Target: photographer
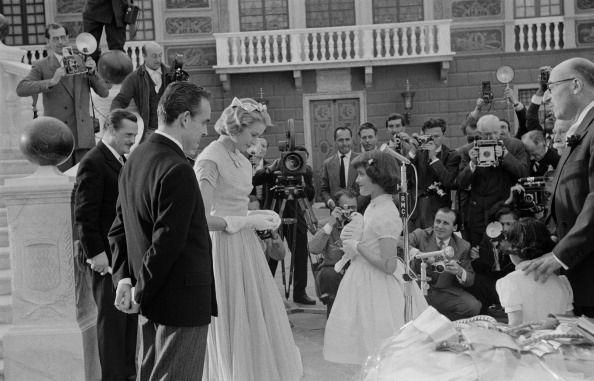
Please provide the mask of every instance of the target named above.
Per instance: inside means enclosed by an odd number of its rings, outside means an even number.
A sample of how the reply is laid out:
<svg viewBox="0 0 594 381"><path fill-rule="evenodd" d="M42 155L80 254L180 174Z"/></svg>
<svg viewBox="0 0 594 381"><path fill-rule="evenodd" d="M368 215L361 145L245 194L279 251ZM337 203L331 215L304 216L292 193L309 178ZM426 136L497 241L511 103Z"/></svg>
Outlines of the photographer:
<svg viewBox="0 0 594 381"><path fill-rule="evenodd" d="M521 138L526 133L533 130L539 130L546 134L550 134L552 132L555 122L555 117L553 112L553 108L550 102L550 92L548 91L547 84L550 75L551 67L547 66L544 66L539 69L540 73L539 78L539 87L536 92L532 97L526 113L526 122L525 129L519 129L516 136L517 138ZM544 122L541 124L539 116L539 111L541 104L544 109Z"/></svg>
<svg viewBox="0 0 594 381"><path fill-rule="evenodd" d="M442 207L450 207L452 203L451 196L451 190L454 186L460 162L460 156L444 144L443 140L446 130L446 122L442 119L429 119L423 125L421 129L423 136L417 138L419 149L413 146L410 151L409 155L418 172L418 188L417 207L412 217L415 227L424 228L432 226L436 211Z"/></svg>
<svg viewBox="0 0 594 381"><path fill-rule="evenodd" d="M386 123L386 128L388 132L388 138L389 136L388 144L393 143L393 140L398 133L404 132L404 126L403 121L404 119L402 115L397 113L393 113L388 116Z"/></svg>
<svg viewBox="0 0 594 381"><path fill-rule="evenodd" d="M530 176L543 176L547 173L555 170L559 162L560 156L557 151L548 147L543 131L537 130L532 130L523 135L521 140L529 156L530 162Z"/></svg>
<svg viewBox="0 0 594 381"><path fill-rule="evenodd" d="M90 114L90 89L93 88L98 95L103 98L108 96L109 90L105 81L97 75L96 64L89 56L84 64L78 55L69 56L68 60L74 60L79 68L86 67L87 72L78 74L68 73L64 65L64 50L68 48L69 39L67 29L60 24L52 23L47 26L45 30L49 55L34 63L29 74L17 85L16 92L20 97L34 96L42 92L44 115L56 118L65 123L71 130L74 136L74 150L69 159L58 167L62 171L69 169L80 161L86 152L95 146L94 122Z"/></svg>
<svg viewBox="0 0 594 381"><path fill-rule="evenodd" d="M430 287L427 297L428 303L451 320L455 320L472 317L478 314L481 308L481 303L472 295L466 289L474 284L474 272L470 263L470 244L453 233L457 230L457 213L446 206L438 210L435 217L433 226L425 229L417 229L409 234L409 245L413 256L421 252L430 252L442 250L449 246L453 249L454 254L453 258L445 260L443 272L431 265L435 262L431 259L426 260L429 264L427 273ZM410 265L415 273L420 274L421 259L414 259Z"/></svg>
<svg viewBox="0 0 594 381"><path fill-rule="evenodd" d="M498 208L494 215L493 220L500 224L501 230L497 236L491 237L485 232L479 246L474 246L471 250L472 266L475 272L475 277L474 284L467 290L472 294L480 301L482 305L481 314L486 314L490 311L494 313L497 309L501 310L500 303L495 286L497 280L514 271L514 267L510 260L509 256L505 255L499 247L501 241L510 228L519 218L518 212L509 206L505 205Z"/></svg>
<svg viewBox="0 0 594 381"><path fill-rule="evenodd" d="M307 211L303 210L296 199L286 199L286 205L282 215L283 221L281 229L294 258L295 263L294 274L295 283L293 289L293 299L296 303L313 305L317 302L306 294L307 278L307 262L308 258L307 237L308 227L304 215ZM274 210L278 212L283 200L276 198L274 187L280 185L291 189L292 185L286 186L278 181L281 171L281 162L278 158L270 165L256 172L253 177L252 182L255 187L262 185L267 189L262 209L271 209L274 201ZM305 174L298 176L299 186L303 187L304 196L311 202L315 196L315 189L313 183L313 170L308 164L304 164ZM275 273L278 261L269 258L268 262L273 275ZM297 226L295 230L293 224L286 224L285 219L295 218ZM308 153L304 146L296 146L293 150Z"/></svg>
<svg viewBox="0 0 594 381"><path fill-rule="evenodd" d="M157 107L158 103L165 89L169 83L167 74L169 69L166 65L162 63L163 54L163 50L161 46L155 42L149 40L142 48L144 63L126 77L121 86L120 91L111 103L111 110L118 108L127 108L133 100L144 123L144 130L141 142L144 142L158 128Z"/></svg>
<svg viewBox="0 0 594 381"><path fill-rule="evenodd" d="M478 120L477 129L481 140L475 141L475 146L469 150L467 154L462 157L461 164L461 170L457 178L457 185L463 189L470 187L469 200L469 205L465 219L466 234L472 245L477 245L481 240L489 217L488 213L494 204L507 198L511 187L516 183L517 179L528 175L528 156L522 143L518 139L502 137L500 120L495 115L485 115Z"/></svg>
<svg viewBox="0 0 594 381"><path fill-rule="evenodd" d="M341 259L344 253L342 247L342 242L340 238L340 234L344 225L350 221L352 213L357 210L357 194L351 190L339 190L333 196L336 206L331 213L327 223L321 228L319 228L315 235L309 240L309 249L312 254L322 254L323 260L319 267L319 271L317 274L316 281L322 302L327 306L327 316L329 316L343 273L337 273L334 269L335 264Z"/></svg>

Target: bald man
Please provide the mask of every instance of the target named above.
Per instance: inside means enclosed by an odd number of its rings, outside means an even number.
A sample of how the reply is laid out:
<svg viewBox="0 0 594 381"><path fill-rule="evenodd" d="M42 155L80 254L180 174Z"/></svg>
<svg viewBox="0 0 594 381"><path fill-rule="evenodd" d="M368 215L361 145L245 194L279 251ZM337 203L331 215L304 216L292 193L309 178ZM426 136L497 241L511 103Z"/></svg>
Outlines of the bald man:
<svg viewBox="0 0 594 381"><path fill-rule="evenodd" d="M465 235L473 247L480 244L488 220L495 211L494 206L498 203L506 200L509 195L510 189L516 183L519 178L528 176L529 164L528 155L521 141L517 139L503 136L501 128L501 121L494 115L487 114L480 118L477 123L477 134L480 140L502 140L503 146L495 146L495 154L500 158L498 165L489 167L478 167L478 160L479 150L476 146L463 153L460 166L461 170L457 178L457 185L463 189L470 187L468 206L465 221Z"/></svg>
<svg viewBox="0 0 594 381"><path fill-rule="evenodd" d="M574 312L577 316L584 315L594 318L594 155L594 89L594 63L584 58L574 58L562 62L551 71L548 86L551 93L551 101L556 119L573 121L566 134L567 146L560 159L553 182L552 200L549 215L555 224L559 240L552 252L531 261L522 264L526 273L534 273L537 280L546 280L549 275L562 268L564 269L573 289L574 299Z"/></svg>
<svg viewBox="0 0 594 381"><path fill-rule="evenodd" d="M149 41L142 48L142 52L144 59L143 65L139 66L137 70L129 74L123 82L119 93L113 100L110 109L124 109L128 107L133 98L139 114L143 120L145 127L141 142L145 141L158 127L157 110L157 105L165 89L169 83L167 73L169 69L163 62L163 50L161 46L153 41Z"/></svg>

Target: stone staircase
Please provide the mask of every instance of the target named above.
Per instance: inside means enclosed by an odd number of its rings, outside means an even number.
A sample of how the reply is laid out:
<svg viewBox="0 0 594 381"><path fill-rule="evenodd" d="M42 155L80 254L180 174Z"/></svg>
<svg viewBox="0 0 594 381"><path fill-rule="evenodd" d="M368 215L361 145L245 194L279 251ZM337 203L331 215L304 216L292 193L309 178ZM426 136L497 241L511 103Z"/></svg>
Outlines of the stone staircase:
<svg viewBox="0 0 594 381"><path fill-rule="evenodd" d="M4 201L0 199L0 381L4 381L4 365L3 340L4 336L11 326L13 317L12 313L11 296L12 292L11 279L12 279L10 261L9 231L8 230L7 211ZM0 151L0 185L4 184L5 179L23 177L33 172L35 166L27 161L20 152L8 151Z"/></svg>

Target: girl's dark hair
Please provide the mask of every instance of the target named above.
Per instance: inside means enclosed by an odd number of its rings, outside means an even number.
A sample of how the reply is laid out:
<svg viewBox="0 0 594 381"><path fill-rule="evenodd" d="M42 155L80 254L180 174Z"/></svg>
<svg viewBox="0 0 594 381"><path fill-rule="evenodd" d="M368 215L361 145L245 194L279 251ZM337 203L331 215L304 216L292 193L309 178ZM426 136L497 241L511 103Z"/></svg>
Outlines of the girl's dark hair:
<svg viewBox="0 0 594 381"><path fill-rule="evenodd" d="M515 222L505 236L510 247L505 250L509 254L516 255L522 259L528 260L537 258L547 253L551 252L555 245L550 237L550 233L544 223L532 217L525 217Z"/></svg>
<svg viewBox="0 0 594 381"><path fill-rule="evenodd" d="M376 150L372 150L359 155L353 160L352 164L355 169L364 168L367 175L373 182L377 184L388 194L395 194L400 181L399 168L396 159L384 152Z"/></svg>

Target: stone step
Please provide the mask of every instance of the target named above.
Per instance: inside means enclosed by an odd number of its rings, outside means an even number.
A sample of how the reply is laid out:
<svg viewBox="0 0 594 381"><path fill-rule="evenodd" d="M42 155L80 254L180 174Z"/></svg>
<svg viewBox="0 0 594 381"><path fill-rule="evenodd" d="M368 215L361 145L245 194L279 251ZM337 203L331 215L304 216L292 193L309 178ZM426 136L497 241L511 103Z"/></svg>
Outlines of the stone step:
<svg viewBox="0 0 594 381"><path fill-rule="evenodd" d="M29 175L29 173L19 174L12 174L0 173L0 185L4 185L5 180L9 178L20 178L25 177ZM0 164L1 166L1 162Z"/></svg>
<svg viewBox="0 0 594 381"><path fill-rule="evenodd" d="M4 160L8 160L21 159L25 160L25 157L21 151L17 148L18 149L0 149L0 161Z"/></svg>
<svg viewBox="0 0 594 381"><path fill-rule="evenodd" d="M8 231L8 227L6 226L2 226L4 227L0 227L0 247L8 247L9 245Z"/></svg>
<svg viewBox="0 0 594 381"><path fill-rule="evenodd" d="M0 358L3 362L4 356L3 343L5 335L12 326L11 324L0 324ZM1 377L0 380L2 380Z"/></svg>
<svg viewBox="0 0 594 381"><path fill-rule="evenodd" d="M7 270L0 270L0 296L5 295L10 295L12 291L11 290L11 279L12 275L10 269L5 269Z"/></svg>
<svg viewBox="0 0 594 381"><path fill-rule="evenodd" d="M6 246L7 247L0 247L0 270L5 270L10 269L10 247Z"/></svg>
<svg viewBox="0 0 594 381"><path fill-rule="evenodd" d="M12 159L10 160L3 160L0 162L0 166L2 174L28 174L33 173L37 166L24 159Z"/></svg>
<svg viewBox="0 0 594 381"><path fill-rule="evenodd" d="M11 324L13 320L12 305L12 299L11 295L2 295L0 298L0 324Z"/></svg>
<svg viewBox="0 0 594 381"><path fill-rule="evenodd" d="M6 227L7 225L7 209L5 208L0 208L0 227Z"/></svg>

